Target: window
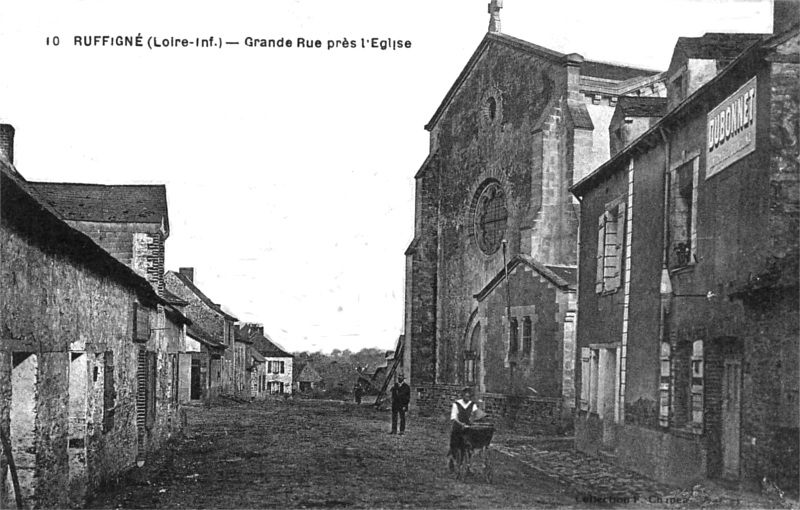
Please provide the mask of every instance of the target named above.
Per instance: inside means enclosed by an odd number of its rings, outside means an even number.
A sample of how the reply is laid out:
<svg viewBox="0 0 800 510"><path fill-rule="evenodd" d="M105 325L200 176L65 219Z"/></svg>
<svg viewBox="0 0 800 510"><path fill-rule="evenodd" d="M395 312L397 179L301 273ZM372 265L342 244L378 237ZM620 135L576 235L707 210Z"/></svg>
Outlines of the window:
<svg viewBox="0 0 800 510"><path fill-rule="evenodd" d="M285 362L281 361L280 364L280 373L283 374L285 373Z"/></svg>
<svg viewBox="0 0 800 510"><path fill-rule="evenodd" d="M523 343L523 353L526 355L530 355L532 351L532 322L530 316L525 316L523 319L523 331L522 335Z"/></svg>
<svg viewBox="0 0 800 510"><path fill-rule="evenodd" d="M517 353L519 349L519 327L518 320L515 316L510 319L509 346L509 353L512 354Z"/></svg>
<svg viewBox="0 0 800 510"><path fill-rule="evenodd" d="M476 380L476 364L477 354L476 350L480 344L481 325L479 322L473 329L464 352L464 382L467 384L474 384Z"/></svg>
<svg viewBox="0 0 800 510"><path fill-rule="evenodd" d="M670 268L674 269L686 266L695 262L696 240L696 204L697 198L696 194L699 174L699 158L694 158L693 160L678 167L671 174L670 197L670 223L669 227L670 247Z"/></svg>
<svg viewBox="0 0 800 510"><path fill-rule="evenodd" d="M703 341L698 340L691 342L682 342L675 348L673 381L674 393L673 397L674 405L674 427L687 429L698 434L702 433L704 416L703 409L704 385L704 364Z"/></svg>
<svg viewBox="0 0 800 510"><path fill-rule="evenodd" d="M622 282L622 265L624 249L624 241L626 210L626 203L621 199L617 199L600 217L598 223L597 259L596 272L596 292L600 293L618 290Z"/></svg>
<svg viewBox="0 0 800 510"><path fill-rule="evenodd" d="M508 214L505 203L505 194L499 183L493 182L485 186L478 199L474 217L476 237L480 249L487 255L495 253L499 248L504 237L508 218Z"/></svg>

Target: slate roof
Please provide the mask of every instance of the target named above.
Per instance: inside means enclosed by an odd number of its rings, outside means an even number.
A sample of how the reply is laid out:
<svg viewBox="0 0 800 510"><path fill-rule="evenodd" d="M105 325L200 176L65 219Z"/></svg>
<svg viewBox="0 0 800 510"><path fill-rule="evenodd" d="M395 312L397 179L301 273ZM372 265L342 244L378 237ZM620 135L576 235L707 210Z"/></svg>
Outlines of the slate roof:
<svg viewBox="0 0 800 510"><path fill-rule="evenodd" d="M161 294L164 299L169 303L173 305L180 306L187 306L189 303L181 298L172 293L165 288Z"/></svg>
<svg viewBox="0 0 800 510"><path fill-rule="evenodd" d="M30 182L39 195L63 215L66 220L114 223L146 223L161 224L163 219L165 230L169 231L166 189L165 185L115 185L39 182Z"/></svg>
<svg viewBox="0 0 800 510"><path fill-rule="evenodd" d="M168 304L162 297L158 295L148 281L136 273L129 267L115 258L86 235L68 224L65 217L55 208L41 197L40 193L17 171L13 164L0 157L0 178L3 182L4 192L3 213L5 221L15 221L15 214L23 213L29 215L33 213L37 216L36 228L26 233L38 237L46 237L49 249L62 254L81 266L89 268L135 290L140 299L148 305ZM30 227L30 223L21 222L20 228L26 229Z"/></svg>
<svg viewBox="0 0 800 510"><path fill-rule="evenodd" d="M646 97L620 96L618 99L617 108L627 117L663 117L667 112L667 98L657 97Z"/></svg>
<svg viewBox="0 0 800 510"><path fill-rule="evenodd" d="M505 279L506 267L509 274L520 264L528 266L562 290L566 291L575 290L577 281L577 268L572 266L547 266L537 261L529 255L523 254L518 254L510 260L505 268L500 270L480 292L477 293L472 296L480 301L484 299L493 291L495 287Z"/></svg>
<svg viewBox="0 0 800 510"><path fill-rule="evenodd" d="M560 266L548 265L544 266L551 271L565 282L571 287L576 287L577 283L577 266Z"/></svg>
<svg viewBox="0 0 800 510"><path fill-rule="evenodd" d="M293 366L292 377L293 382L310 382L314 383L322 381L322 378L310 363L298 363Z"/></svg>
<svg viewBox="0 0 800 510"><path fill-rule="evenodd" d="M266 359L257 349L251 349L250 352L251 355L254 360L259 363L263 363L267 360Z"/></svg>
<svg viewBox="0 0 800 510"><path fill-rule="evenodd" d="M638 68L619 64L589 60L585 60L580 67L581 76L588 76L605 79L619 81L624 81L636 78L658 75L660 71Z"/></svg>
<svg viewBox="0 0 800 510"><path fill-rule="evenodd" d="M172 271L168 271L168 273L173 275L177 278L190 290L205 304L212 309L222 315L227 319L235 321L239 319L236 317L222 310L222 308L205 295L193 282L184 275L178 272Z"/></svg>
<svg viewBox="0 0 800 510"><path fill-rule="evenodd" d="M471 56L431 118L425 126L425 130L431 130L444 112L486 49L490 44L497 43L558 63L568 55L501 33L488 32ZM660 72L617 64L587 60L583 60L581 64L581 75L620 82L631 79L656 75Z"/></svg>
<svg viewBox="0 0 800 510"><path fill-rule="evenodd" d="M750 46L761 40L770 34L724 33L707 33L700 37L679 37L675 48L676 52L680 50L686 58L699 59L731 60L737 57Z"/></svg>
<svg viewBox="0 0 800 510"><path fill-rule="evenodd" d="M660 144L660 130L665 128L669 129L675 125L680 125L691 114L693 106L704 101L719 101L719 92L720 84L729 79L736 72L745 69L756 64L760 60L759 52L775 44L787 37L796 35L799 28L795 27L792 31L768 37L761 34L706 34L704 38L710 36L724 36L720 39L736 39L736 36L741 36L740 41L750 41L750 44L744 45L747 49L737 55L729 65L665 115L654 125L631 144L627 146L569 188L569 191L580 198L595 186L602 178L623 168L631 153L646 146L656 146ZM675 59L676 51L673 55L673 62Z"/></svg>
<svg viewBox="0 0 800 510"><path fill-rule="evenodd" d="M252 342L253 347L266 357L284 357L293 358L293 355L288 353L284 350L275 344L273 340L267 335L263 335L256 330L247 326L243 326L240 331L242 335Z"/></svg>
<svg viewBox="0 0 800 510"><path fill-rule="evenodd" d="M191 324L187 329L187 335L200 342L210 347L219 348L225 349L225 345L215 340L213 336L208 333L196 324Z"/></svg>

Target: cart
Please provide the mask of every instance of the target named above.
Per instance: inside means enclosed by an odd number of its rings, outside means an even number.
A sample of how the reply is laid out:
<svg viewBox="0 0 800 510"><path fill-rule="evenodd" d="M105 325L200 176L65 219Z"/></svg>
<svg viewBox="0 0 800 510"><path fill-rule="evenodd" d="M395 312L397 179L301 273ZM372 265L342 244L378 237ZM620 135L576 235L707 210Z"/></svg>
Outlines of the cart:
<svg viewBox="0 0 800 510"><path fill-rule="evenodd" d="M493 483L493 471L489 447L495 430L494 425L489 423L475 423L465 427L461 432L464 437L463 446L454 452L454 460L457 479L464 480L471 474L480 474L489 483Z"/></svg>

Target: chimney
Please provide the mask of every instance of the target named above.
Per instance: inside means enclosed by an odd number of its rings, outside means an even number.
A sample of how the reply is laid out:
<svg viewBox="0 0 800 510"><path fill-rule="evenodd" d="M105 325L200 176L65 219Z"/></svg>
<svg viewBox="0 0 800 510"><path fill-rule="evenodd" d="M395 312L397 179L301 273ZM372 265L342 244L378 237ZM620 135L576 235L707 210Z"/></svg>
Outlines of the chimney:
<svg viewBox="0 0 800 510"><path fill-rule="evenodd" d="M15 129L11 124L0 124L0 156L7 160L12 166L14 162L14 141Z"/></svg>
<svg viewBox="0 0 800 510"><path fill-rule="evenodd" d="M179 272L182 276L186 277L189 281L193 283L194 281L194 268L192 267L181 267L180 269L179 267Z"/></svg>
<svg viewBox="0 0 800 510"><path fill-rule="evenodd" d="M497 33L501 32L501 23L499 13L503 6L503 0L492 0L488 5L488 12L490 15L490 21L488 31Z"/></svg>
<svg viewBox="0 0 800 510"><path fill-rule="evenodd" d="M774 0L773 7L773 34L780 34L788 31L800 23L800 0Z"/></svg>
<svg viewBox="0 0 800 510"><path fill-rule="evenodd" d="M264 336L264 325L259 323L248 323L247 326L252 330L257 332L262 336Z"/></svg>

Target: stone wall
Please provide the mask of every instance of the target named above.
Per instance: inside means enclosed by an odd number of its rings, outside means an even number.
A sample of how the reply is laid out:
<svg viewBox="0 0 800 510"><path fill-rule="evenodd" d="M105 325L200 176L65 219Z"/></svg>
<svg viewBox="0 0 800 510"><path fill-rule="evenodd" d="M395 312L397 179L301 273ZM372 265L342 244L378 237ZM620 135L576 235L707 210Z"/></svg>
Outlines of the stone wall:
<svg viewBox="0 0 800 510"><path fill-rule="evenodd" d="M0 328L3 332L0 348L0 428L10 437L13 451L19 456L26 485L23 492L27 507L56 507L79 506L95 487L134 465L139 447L136 416L137 356L141 346L133 342L134 311L139 304L138 313L149 313L152 328L156 327L159 315L152 289L84 236L43 210L18 187L3 176L2 189L2 222L0 226ZM181 424L175 417L175 407L168 403L157 412L165 419L151 430L152 440L144 449L159 447ZM6 456L0 457L0 498L3 506L13 506L14 494L9 481ZM162 391L157 400L171 393L171 372L165 369ZM158 349L155 334L146 348ZM26 404L33 412L22 412Z"/></svg>
<svg viewBox="0 0 800 510"><path fill-rule="evenodd" d="M572 414L562 412L562 400L554 398L520 397L500 394L488 393L475 398L479 405L487 414L487 419L499 428L520 434L533 435L558 435L571 432ZM449 422L450 410L453 402L459 399L463 386L447 384L417 386L413 388L417 395L417 409L420 416L438 417Z"/></svg>

